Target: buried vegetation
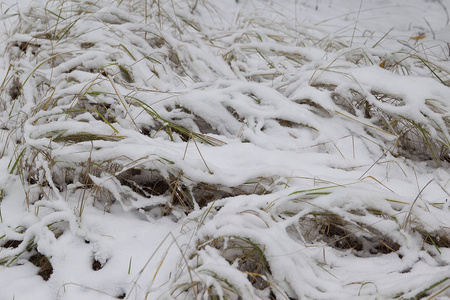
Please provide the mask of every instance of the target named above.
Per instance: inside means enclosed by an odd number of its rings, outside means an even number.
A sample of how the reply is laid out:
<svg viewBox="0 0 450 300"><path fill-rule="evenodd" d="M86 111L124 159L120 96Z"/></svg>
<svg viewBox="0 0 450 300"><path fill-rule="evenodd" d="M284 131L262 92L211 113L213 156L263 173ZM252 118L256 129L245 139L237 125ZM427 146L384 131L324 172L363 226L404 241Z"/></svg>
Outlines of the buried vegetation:
<svg viewBox="0 0 450 300"><path fill-rule="evenodd" d="M448 294L449 204L449 76L448 57L431 48L410 46L390 50L380 45L394 41L388 33L359 42L331 34L322 26L311 27L277 21L268 11L253 7L260 15L251 14L241 2L232 3L239 11L231 22L221 22L228 9L206 1L48 1L45 6L25 8L5 21L2 83L0 87L2 165L0 225L0 263L6 272L22 267L34 270L45 282L60 289L55 297L80 297L80 292L143 299L346 299L361 296L407 299ZM280 8L280 15L290 13Z"/></svg>

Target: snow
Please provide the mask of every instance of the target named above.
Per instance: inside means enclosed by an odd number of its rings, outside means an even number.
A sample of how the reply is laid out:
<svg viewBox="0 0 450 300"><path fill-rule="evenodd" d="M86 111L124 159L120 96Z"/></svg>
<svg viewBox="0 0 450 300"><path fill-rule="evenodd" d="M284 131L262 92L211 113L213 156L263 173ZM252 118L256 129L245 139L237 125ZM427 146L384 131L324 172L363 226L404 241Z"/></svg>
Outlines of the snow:
<svg viewBox="0 0 450 300"><path fill-rule="evenodd" d="M449 2L445 0L331 0L123 1L1 1L0 120L0 299L371 299L450 298L447 281L450 275L449 156L450 141L449 126ZM33 257L42 257L48 263L37 263Z"/></svg>

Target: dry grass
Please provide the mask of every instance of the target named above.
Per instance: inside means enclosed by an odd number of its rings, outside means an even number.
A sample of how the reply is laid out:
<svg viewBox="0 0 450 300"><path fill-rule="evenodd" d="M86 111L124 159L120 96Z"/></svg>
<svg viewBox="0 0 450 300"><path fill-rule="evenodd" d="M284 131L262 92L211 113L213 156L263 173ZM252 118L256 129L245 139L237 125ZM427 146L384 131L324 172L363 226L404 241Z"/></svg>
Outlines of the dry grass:
<svg viewBox="0 0 450 300"><path fill-rule="evenodd" d="M11 62L0 88L1 108L8 114L3 126L8 133L2 155L12 151L8 172L22 181L28 210L39 208L41 203L56 211L47 201L77 199L75 207L67 208L81 222L86 205L94 205L109 214L116 205L124 211L138 212L150 219L168 217L178 220L202 211L206 212L196 230L215 217L224 205L216 207L214 203L241 196L285 195L283 189L290 187L291 179L279 174L256 176L233 186L214 182L214 169L203 155L201 148L226 146L220 136L270 149L272 139L277 138L270 130L282 128L287 138L272 148L297 147L306 131L312 137L306 146L326 153L332 137L322 137L329 119L341 118L348 136L355 127L362 139L379 141L381 153L418 162L434 162L435 167L448 167L450 151L448 105L440 99L424 99L419 108L423 118L407 116L408 100L392 92L361 87L345 70L373 66L396 74L413 75L426 69L439 84L446 85L450 74L437 59L409 53L379 53L372 49L348 47L345 42L318 31L273 23L257 18L236 20L241 28L236 32L220 31L207 37L194 13L199 10L214 11L212 5L200 0L189 6L192 15L176 4L153 1L146 7L145 26L132 20L141 12L143 3L119 1L112 6L102 2L71 3L70 9L62 2L54 1L50 9L36 8L24 13L8 40L6 54ZM310 246L323 245L341 253L349 252L358 257L373 257L396 253L406 245L397 238L402 230L419 233L426 251L449 248L448 230L427 228L413 212L414 205L420 194L409 203L396 203L384 210L367 205L358 210L345 207L324 208L314 202L333 195L326 186L290 193L285 207L299 205L299 210L277 210L271 206L265 211L276 224L290 218L297 220L284 228L293 238ZM273 277L271 261L266 256L266 245L253 237L225 234L217 237L203 236L197 240L171 289L173 298L218 299L244 299L251 296L274 300L288 297ZM33 237L24 238L27 227L21 230L23 240L2 237L0 241L9 254L0 258L0 262L10 265L19 258L26 258L40 269L39 276L48 281L53 271L50 257L38 252ZM199 105L192 104L189 97L207 98L212 90L220 97L214 109L222 109L224 119L214 119ZM196 151L205 180L198 180L189 175L186 152L189 146ZM335 58L318 62L308 50L310 46ZM93 41L84 23L93 23L103 41ZM314 95L307 98L294 96L300 83ZM153 147L150 154L128 149L126 145ZM418 299L449 278L445 278L416 295ZM185 151L181 160L170 152L178 145ZM250 209L242 213L254 214L263 221L263 210ZM100 270L104 264L93 258L92 270ZM215 257L223 272L209 264L210 257ZM392 225L393 232L384 232L379 223ZM99 15L98 10L107 5L112 11ZM240 284L231 281L230 273L243 280ZM406 212L408 216L404 225L397 219ZM287 110L277 107L277 103L290 103ZM288 111L295 108L302 112L294 117ZM232 90L237 82L245 84L245 88ZM384 183L372 177L377 188ZM336 184L335 189L347 188Z"/></svg>

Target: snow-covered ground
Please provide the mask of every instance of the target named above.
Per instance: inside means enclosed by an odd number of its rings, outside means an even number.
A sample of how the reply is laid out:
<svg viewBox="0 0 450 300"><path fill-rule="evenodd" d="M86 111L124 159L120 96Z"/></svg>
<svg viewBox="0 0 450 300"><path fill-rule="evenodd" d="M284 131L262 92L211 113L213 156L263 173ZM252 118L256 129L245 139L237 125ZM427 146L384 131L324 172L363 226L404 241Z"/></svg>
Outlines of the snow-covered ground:
<svg viewBox="0 0 450 300"><path fill-rule="evenodd" d="M450 299L450 133L450 0L146 0L56 0L0 1L0 155L0 300L49 299L387 299Z"/></svg>

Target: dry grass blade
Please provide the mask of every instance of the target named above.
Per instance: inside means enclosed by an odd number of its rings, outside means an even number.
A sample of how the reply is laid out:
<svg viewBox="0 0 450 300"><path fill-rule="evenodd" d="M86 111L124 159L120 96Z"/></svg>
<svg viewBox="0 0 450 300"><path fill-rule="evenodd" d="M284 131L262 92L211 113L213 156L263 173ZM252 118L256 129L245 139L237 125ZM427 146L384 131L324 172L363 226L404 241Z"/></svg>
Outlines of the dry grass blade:
<svg viewBox="0 0 450 300"><path fill-rule="evenodd" d="M114 91L121 103L127 114L130 118L131 121L138 131L139 131L139 128L135 122L133 117L130 113L128 109L127 105L121 94L118 90L115 84L109 75L105 72L106 76L114 90Z"/></svg>
<svg viewBox="0 0 450 300"><path fill-rule="evenodd" d="M420 197L422 193L426 188L427 186L433 182L433 180L430 180L420 191L412 203L411 203L409 211L406 216L402 226L402 228L405 228L409 225L407 224L411 224L411 218L413 211L413 209L417 201Z"/></svg>

